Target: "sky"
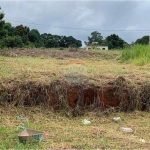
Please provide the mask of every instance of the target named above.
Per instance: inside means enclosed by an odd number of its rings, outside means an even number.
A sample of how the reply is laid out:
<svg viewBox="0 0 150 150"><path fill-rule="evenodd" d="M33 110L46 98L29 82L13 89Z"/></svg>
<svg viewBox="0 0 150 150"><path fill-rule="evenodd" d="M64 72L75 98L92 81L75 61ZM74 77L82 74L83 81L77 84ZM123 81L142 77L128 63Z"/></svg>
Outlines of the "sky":
<svg viewBox="0 0 150 150"><path fill-rule="evenodd" d="M88 40L88 36L94 31L98 31L103 37L103 39L112 34L116 34L124 40L129 43L134 42L138 39L146 35L150 35L150 0L104 0L87 0L89 1L83 0L78 1L68 0L69 1L61 0L54 0L56 1L48 0L4 0L0 0L0 6L5 15L4 20L7 22L11 22L12 26L16 26L21 24L27 26L31 29L37 29L41 33L48 33L58 35L72 36L79 40L83 43Z"/></svg>

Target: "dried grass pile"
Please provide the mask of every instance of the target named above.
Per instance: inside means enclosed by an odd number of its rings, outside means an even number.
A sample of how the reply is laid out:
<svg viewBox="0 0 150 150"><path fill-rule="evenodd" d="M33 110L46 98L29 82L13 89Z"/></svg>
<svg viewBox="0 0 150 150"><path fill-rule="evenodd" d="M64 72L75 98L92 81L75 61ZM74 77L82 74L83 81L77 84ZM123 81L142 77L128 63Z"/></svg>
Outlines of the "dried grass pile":
<svg viewBox="0 0 150 150"><path fill-rule="evenodd" d="M111 107L115 107L119 109L119 111L133 111L136 109L147 111L149 111L150 99L150 95L149 91L150 89L150 85L146 85L141 88L137 87L130 82L125 80L126 79L122 77L118 77L115 81L108 83L108 86L96 87L92 86L87 83L77 84L71 84L66 81L60 80L55 80L49 83L31 82L23 83L18 81L18 82L11 81L7 83L0 83L0 104L8 102L15 106L23 105L24 106L29 106L42 105L46 107L51 108L55 110L61 110L70 111L76 116L83 113L87 111L108 109Z"/></svg>

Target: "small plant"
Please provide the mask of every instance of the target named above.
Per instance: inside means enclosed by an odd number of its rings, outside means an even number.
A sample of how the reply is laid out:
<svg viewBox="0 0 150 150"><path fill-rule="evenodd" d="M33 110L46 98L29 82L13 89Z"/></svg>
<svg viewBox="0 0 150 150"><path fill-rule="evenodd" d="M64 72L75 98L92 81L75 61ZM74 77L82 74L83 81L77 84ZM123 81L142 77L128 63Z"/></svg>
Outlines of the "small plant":
<svg viewBox="0 0 150 150"><path fill-rule="evenodd" d="M60 47L59 50L64 50L64 48L62 47Z"/></svg>

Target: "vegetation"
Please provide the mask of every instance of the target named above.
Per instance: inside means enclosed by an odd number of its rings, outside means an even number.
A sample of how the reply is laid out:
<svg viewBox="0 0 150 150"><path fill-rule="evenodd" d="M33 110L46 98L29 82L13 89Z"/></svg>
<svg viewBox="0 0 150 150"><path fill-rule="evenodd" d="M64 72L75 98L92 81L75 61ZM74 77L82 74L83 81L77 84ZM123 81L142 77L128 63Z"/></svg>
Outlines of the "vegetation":
<svg viewBox="0 0 150 150"><path fill-rule="evenodd" d="M72 36L67 36L69 37L64 36L48 34L46 33L42 34L41 35L37 29L34 29L30 30L30 28L26 26L20 25L19 25L15 27L12 26L11 23L7 22L5 23L4 19L3 21L4 15L1 11L0 13L0 48L6 48L4 47L10 48L19 47L19 48L23 47L27 47L31 48L34 47L38 48L41 47L50 48L54 48L63 47L61 48L75 47L77 48L82 46L82 42L81 41L76 39Z"/></svg>
<svg viewBox="0 0 150 150"><path fill-rule="evenodd" d="M123 49L124 48L124 44L127 44L127 42L126 42L119 37L118 35L114 34L111 35L107 37L106 38L106 42L108 46L109 49Z"/></svg>
<svg viewBox="0 0 150 150"><path fill-rule="evenodd" d="M136 40L135 44L148 45L149 43L149 36L147 35L148 36L144 36L141 38Z"/></svg>
<svg viewBox="0 0 150 150"><path fill-rule="evenodd" d="M122 49L128 46L129 44L120 38L118 35L114 34L110 35L111 36L105 37L107 38L103 40L103 37L100 35L102 34L96 31L95 31L91 33L91 37L88 37L88 42L85 41L85 43L84 41L85 45L92 45L92 42L97 42L98 44L96 45L107 46L108 46L109 49Z"/></svg>
<svg viewBox="0 0 150 150"><path fill-rule="evenodd" d="M137 65L142 65L149 64L150 62L150 47L149 45L145 46L147 45L135 45L129 48L125 49L124 48L123 54L122 52L121 58L120 58L122 62L126 62L133 63Z"/></svg>
<svg viewBox="0 0 150 150"><path fill-rule="evenodd" d="M42 47L47 48L67 48L69 47L78 48L82 46L82 42L81 41L76 39L72 36L68 36L53 35L49 33L46 33L40 34L38 30L36 29L29 30L31 29L27 26L19 25L15 27L12 26L11 23L7 22L4 21L4 13L0 12L0 48L12 48L17 47L22 48L20 47L38 48ZM98 43L98 45L104 46L108 46L109 49L122 49L130 46L129 45L129 44L119 37L118 35L114 34L107 36L104 40L101 34L97 31L93 31L92 33L91 31L91 36L88 36L88 41L86 42L85 40L85 45L91 45L93 41ZM149 40L149 36L145 36L140 39L137 39L135 43L136 44L144 44L144 45L148 44Z"/></svg>
<svg viewBox="0 0 150 150"><path fill-rule="evenodd" d="M101 44L102 42L103 37L100 35L102 34L96 31L95 31L91 33L91 37L88 37L88 42L85 41L86 46L87 45L91 45L93 41L94 42L98 42L98 44Z"/></svg>
<svg viewBox="0 0 150 150"><path fill-rule="evenodd" d="M59 113L54 112L44 108L42 106L38 107L14 107L8 104L7 107L0 107L1 112L0 113L0 132L2 136L0 136L0 149L98 149L123 149L121 148L130 149L148 149L150 145L149 136L150 129L149 128L150 117L150 113L144 112L124 113L119 113L112 112L106 115L100 112L96 114L96 113L89 112L84 116L73 118L69 118L65 116L63 111ZM43 131L45 132L47 137L45 141L37 142L28 142L25 144L19 142L18 136L22 131L20 130L20 126L24 126L27 128ZM133 133L126 133L121 130L121 127L129 127L133 129ZM89 125L83 125L82 120L86 118L92 123ZM112 118L117 116L121 117L121 121L117 122L113 122ZM19 114L23 116L23 119L18 119ZM145 139L145 143L141 143L141 139Z"/></svg>
<svg viewBox="0 0 150 150"><path fill-rule="evenodd" d="M50 94L48 89L50 81L56 81L60 80L64 81L67 72L75 80L74 74L79 74L79 78L82 74L92 86L102 87L110 82L109 87L118 76L122 76L136 85L140 84L140 87L150 76L147 65L141 67L130 64L119 63L118 61L121 51L100 51L92 50L88 52L86 51L80 51L73 53L65 51L53 51L32 49L30 50L14 50L16 51L6 50L0 51L0 60L1 64L0 71L0 93L0 132L3 136L0 137L0 149L63 149L67 148L88 149L107 149L136 148L144 149L149 148L150 145L148 131L149 133L149 126L150 116L149 112L143 112L136 111L128 113L116 112L114 108L103 111L99 109L92 111L92 106L88 108L83 116L72 117L71 112L64 109L57 111L45 106L48 99L45 95L47 96ZM20 126L25 126L26 128L44 131L47 137L46 140L38 143L29 141L25 144L19 142L18 135L21 133ZM146 110L149 111L150 102L149 101L149 86L142 90L142 97L146 105ZM65 88L61 88L62 85L57 82L53 82L57 87L52 89L61 96L57 98L62 98L62 93L66 92ZM133 133L126 133L121 130L121 127L129 127L133 129ZM91 125L84 125L82 122L83 119L87 119L91 121ZM120 122L115 122L111 119L117 116L121 117ZM33 104L40 101L46 102L45 104L36 106ZM133 102L131 94L127 101L131 106ZM27 106L21 105L21 103L25 104L24 101L29 102L32 106ZM115 94L111 91L106 97L110 97ZM116 90L120 91L124 90L128 92L128 89L123 89L122 87ZM127 96L123 94L120 94L120 99ZM23 116L23 119L18 119L19 114ZM135 95L140 95L139 91L136 91ZM141 138L145 140L145 143L141 142ZM82 84L83 79L80 77L81 82ZM61 104L65 107L66 103ZM128 81L126 85L130 86ZM7 98L10 103L6 102ZM132 91L132 87L130 87L130 91ZM16 104L20 101L19 105ZM124 82L122 84L126 86Z"/></svg>

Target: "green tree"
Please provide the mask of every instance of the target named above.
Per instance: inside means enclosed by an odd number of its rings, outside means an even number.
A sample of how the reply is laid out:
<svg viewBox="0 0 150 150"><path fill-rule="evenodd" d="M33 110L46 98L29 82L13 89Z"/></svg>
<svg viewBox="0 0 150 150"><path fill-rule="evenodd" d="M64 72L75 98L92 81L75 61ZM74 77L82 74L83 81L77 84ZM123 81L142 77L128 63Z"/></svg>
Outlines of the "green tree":
<svg viewBox="0 0 150 150"><path fill-rule="evenodd" d="M0 29L2 29L5 23L4 19L3 21L4 15L4 13L2 12L0 12ZM1 6L0 9L1 11Z"/></svg>
<svg viewBox="0 0 150 150"><path fill-rule="evenodd" d="M82 41L78 40L76 40L76 43L77 47L81 47L82 45Z"/></svg>
<svg viewBox="0 0 150 150"><path fill-rule="evenodd" d="M100 33L96 31L95 31L91 33L91 37L88 37L88 42L85 41L86 46L87 45L91 45L93 41L94 42L98 42L99 46L102 42L103 37L102 37L101 33Z"/></svg>
<svg viewBox="0 0 150 150"><path fill-rule="evenodd" d="M22 39L23 43L27 45L29 41L29 34L30 30L29 27L21 25L17 26L15 28L15 33L13 33L17 36L20 36Z"/></svg>
<svg viewBox="0 0 150 150"><path fill-rule="evenodd" d="M149 44L149 36L147 35L148 36L144 36L141 38L136 40L135 44L140 44L145 45Z"/></svg>
<svg viewBox="0 0 150 150"><path fill-rule="evenodd" d="M101 41L103 42L99 45L104 46L108 46L108 43L106 39Z"/></svg>
<svg viewBox="0 0 150 150"><path fill-rule="evenodd" d="M42 41L41 36L38 30L36 29L32 29L29 33L29 39L31 43L32 41L35 45L35 47L41 47L42 45Z"/></svg>
<svg viewBox="0 0 150 150"><path fill-rule="evenodd" d="M45 47L49 48L53 48L54 46L54 48L59 46L58 41L54 38L52 39L48 39L46 42Z"/></svg>
<svg viewBox="0 0 150 150"><path fill-rule="evenodd" d="M15 34L15 29L16 28L12 27L11 23L8 22L4 24L4 30L6 31L6 35L9 36L14 36Z"/></svg>
<svg viewBox="0 0 150 150"><path fill-rule="evenodd" d="M6 31L4 31L4 27L5 21L3 20L4 16L4 13L2 12L0 12L0 39L1 39L6 35ZM1 11L1 6L0 9Z"/></svg>
<svg viewBox="0 0 150 150"><path fill-rule="evenodd" d="M106 39L108 46L109 49L121 48L125 47L124 46L125 41L121 39L118 35L114 34L111 35L107 37L106 38Z"/></svg>
<svg viewBox="0 0 150 150"><path fill-rule="evenodd" d="M5 46L8 47L12 48L15 47L23 47L23 45L22 38L19 36L9 36L3 39L5 43Z"/></svg>

